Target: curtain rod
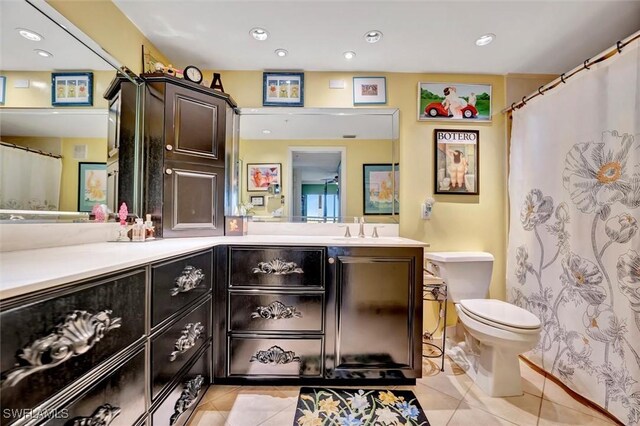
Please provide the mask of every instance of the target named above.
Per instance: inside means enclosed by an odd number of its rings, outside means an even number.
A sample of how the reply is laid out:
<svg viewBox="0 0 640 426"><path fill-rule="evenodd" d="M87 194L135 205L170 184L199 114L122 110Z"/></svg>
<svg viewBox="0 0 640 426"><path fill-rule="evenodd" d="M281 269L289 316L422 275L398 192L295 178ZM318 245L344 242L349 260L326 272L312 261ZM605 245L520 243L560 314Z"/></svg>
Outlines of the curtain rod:
<svg viewBox="0 0 640 426"><path fill-rule="evenodd" d="M527 102L536 97L544 95L548 91L552 90L560 85L565 84L568 79L585 70L590 70L590 66L606 60L622 52L623 48L636 40L640 39L640 30L625 39L617 42L616 45L606 50L596 57L585 60L583 64L563 74L558 78L547 84L539 87L537 91L527 96L524 96L521 101L512 103L510 106L502 110L502 113L507 113L521 108L527 104Z"/></svg>
<svg viewBox="0 0 640 426"><path fill-rule="evenodd" d="M41 155L56 158L61 160L62 156L44 152L40 150L30 148L21 146L11 143L4 142L0 142L1 145L6 147L24 150L30 152Z"/></svg>

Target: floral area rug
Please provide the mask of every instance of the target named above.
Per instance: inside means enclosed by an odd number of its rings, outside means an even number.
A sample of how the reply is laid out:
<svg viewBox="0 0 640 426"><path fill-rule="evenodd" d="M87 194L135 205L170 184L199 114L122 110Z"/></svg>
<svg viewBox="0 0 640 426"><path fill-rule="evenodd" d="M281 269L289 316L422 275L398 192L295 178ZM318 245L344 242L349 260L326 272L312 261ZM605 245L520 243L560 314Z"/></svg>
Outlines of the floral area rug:
<svg viewBox="0 0 640 426"><path fill-rule="evenodd" d="M413 392L404 390L340 389L302 387L300 392L293 426L396 426L400 425L429 426L430 424L417 399Z"/></svg>

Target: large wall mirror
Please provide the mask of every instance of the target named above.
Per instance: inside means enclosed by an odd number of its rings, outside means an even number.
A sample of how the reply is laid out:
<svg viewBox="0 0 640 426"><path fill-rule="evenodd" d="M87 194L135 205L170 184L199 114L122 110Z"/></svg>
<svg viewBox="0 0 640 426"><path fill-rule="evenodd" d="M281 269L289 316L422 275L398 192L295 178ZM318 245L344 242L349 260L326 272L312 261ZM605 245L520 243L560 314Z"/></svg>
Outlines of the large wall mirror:
<svg viewBox="0 0 640 426"><path fill-rule="evenodd" d="M61 220L87 216L95 204L108 204L112 211L115 207L114 191L116 174L107 166L117 163L117 156L108 150L108 135L113 133L117 124L103 95L117 74L130 78L120 71L120 65L102 49L66 23L62 26L63 17L45 3L38 1L1 1L0 6L0 86L2 90L0 112L0 220L14 219L35 220ZM88 92L92 92L92 101L88 104Z"/></svg>
<svg viewBox="0 0 640 426"><path fill-rule="evenodd" d="M399 181L398 144L399 111L395 109L297 108L242 108L240 115L240 133L235 162L238 187L238 204L256 221L321 222L351 222L354 217L365 216L368 222L397 222L399 217Z"/></svg>

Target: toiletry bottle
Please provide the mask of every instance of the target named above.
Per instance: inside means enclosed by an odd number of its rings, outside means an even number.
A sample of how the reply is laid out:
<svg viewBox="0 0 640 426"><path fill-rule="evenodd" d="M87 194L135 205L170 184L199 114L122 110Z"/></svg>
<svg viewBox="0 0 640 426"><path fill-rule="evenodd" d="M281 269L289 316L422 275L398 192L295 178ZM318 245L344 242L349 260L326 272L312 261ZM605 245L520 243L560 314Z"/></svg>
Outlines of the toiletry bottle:
<svg viewBox="0 0 640 426"><path fill-rule="evenodd" d="M145 241L145 230L143 220L142 218L136 218L135 223L133 226L132 233L132 241Z"/></svg>
<svg viewBox="0 0 640 426"><path fill-rule="evenodd" d="M118 215L120 226L117 241L130 241L128 234L128 227L126 222L128 214L128 209L126 203L122 202Z"/></svg>
<svg viewBox="0 0 640 426"><path fill-rule="evenodd" d="M145 238L148 240L155 239L155 228L152 221L151 220L151 214L146 214L146 221L144 222L145 234Z"/></svg>

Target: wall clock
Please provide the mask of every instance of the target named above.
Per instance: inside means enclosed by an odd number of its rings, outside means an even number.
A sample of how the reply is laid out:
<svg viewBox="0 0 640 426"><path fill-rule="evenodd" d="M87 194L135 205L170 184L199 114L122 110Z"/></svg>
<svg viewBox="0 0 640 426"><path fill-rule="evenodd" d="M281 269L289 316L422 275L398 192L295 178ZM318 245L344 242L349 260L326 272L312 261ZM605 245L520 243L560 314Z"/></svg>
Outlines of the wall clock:
<svg viewBox="0 0 640 426"><path fill-rule="evenodd" d="M197 67L190 65L183 70L183 75L186 80L199 84L201 83L203 79L203 74Z"/></svg>

